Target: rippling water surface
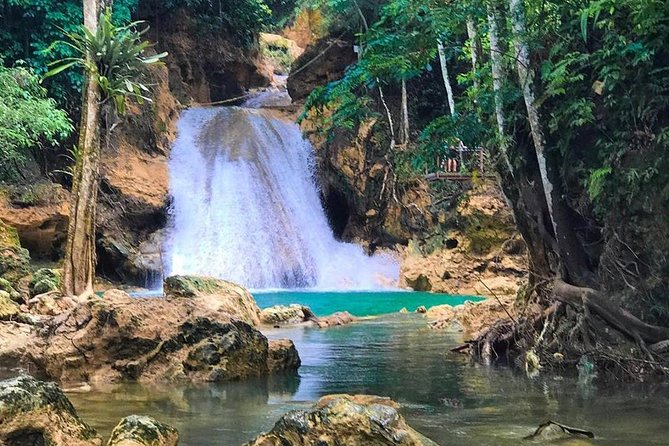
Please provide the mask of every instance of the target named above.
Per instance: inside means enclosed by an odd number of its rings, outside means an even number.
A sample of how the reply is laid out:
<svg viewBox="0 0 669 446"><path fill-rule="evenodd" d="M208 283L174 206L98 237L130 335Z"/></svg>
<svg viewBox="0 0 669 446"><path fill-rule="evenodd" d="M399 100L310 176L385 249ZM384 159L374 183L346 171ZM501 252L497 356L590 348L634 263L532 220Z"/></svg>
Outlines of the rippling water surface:
<svg viewBox="0 0 669 446"><path fill-rule="evenodd" d="M275 421L287 410L307 407L322 395L333 393L368 393L389 396L404 405L403 413L413 427L443 445L515 445L547 418L594 431L597 437L593 444L622 445L669 444L669 387L665 385L622 385L614 389L579 385L575 380L546 377L532 380L503 368L489 368L470 364L467 358L447 351L461 341L461 334L431 331L421 316L395 314L351 325L324 330L299 328L277 329L265 334L272 338L287 337L295 341L303 361L299 377L280 377L242 382L181 387L169 386L147 387L127 385L96 389L91 393L69 395L83 418L106 436L120 418L131 413L148 414L177 427L182 435L182 444L188 446L213 445L238 445L271 428Z"/></svg>

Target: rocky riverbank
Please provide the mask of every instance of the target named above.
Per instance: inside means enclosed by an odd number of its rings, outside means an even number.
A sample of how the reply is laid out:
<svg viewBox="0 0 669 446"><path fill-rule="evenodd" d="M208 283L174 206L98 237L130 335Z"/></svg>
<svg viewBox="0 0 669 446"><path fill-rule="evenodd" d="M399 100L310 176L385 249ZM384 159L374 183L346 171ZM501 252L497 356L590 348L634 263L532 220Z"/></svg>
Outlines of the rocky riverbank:
<svg viewBox="0 0 669 446"><path fill-rule="evenodd" d="M289 412L282 417L270 432L261 435L245 446L270 446L326 444L354 446L436 446L436 444L410 427L399 413L400 405L387 398L365 395L332 395L323 397L309 410ZM28 445L67 446L102 446L103 438L81 418L70 401L56 384L43 382L26 375L0 382L0 444L11 446ZM145 415L131 415L122 419L112 431L106 446L178 446L179 434L175 428Z"/></svg>
<svg viewBox="0 0 669 446"><path fill-rule="evenodd" d="M104 383L121 381L158 382L211 382L232 380L283 372L295 372L300 364L299 356L291 341L271 342L256 328L260 312L251 295L244 289L232 283L214 279L194 277L170 277L166 282L164 298L133 298L120 290L108 290L103 296L80 300L61 297L57 292L38 296L27 305L17 306L15 315L0 323L0 364L29 370L38 376L64 383ZM54 304L42 305L47 300ZM46 315L43 308L51 309Z"/></svg>

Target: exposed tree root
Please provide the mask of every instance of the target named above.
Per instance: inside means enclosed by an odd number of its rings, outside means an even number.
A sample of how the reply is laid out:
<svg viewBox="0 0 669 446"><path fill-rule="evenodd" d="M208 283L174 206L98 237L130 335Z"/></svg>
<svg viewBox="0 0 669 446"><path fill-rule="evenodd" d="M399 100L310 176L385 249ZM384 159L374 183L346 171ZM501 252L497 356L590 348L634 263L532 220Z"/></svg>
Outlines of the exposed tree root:
<svg viewBox="0 0 669 446"><path fill-rule="evenodd" d="M616 304L602 293L591 288L579 287L558 280L554 282L552 295L554 303L542 313L526 315L512 319L499 320L467 342L470 354L484 363L505 362L516 359L519 365L525 362L527 352L538 355L544 368L576 373L582 360L595 363L600 376L626 380L638 380L650 375L669 375L669 328L652 325L642 321Z"/></svg>

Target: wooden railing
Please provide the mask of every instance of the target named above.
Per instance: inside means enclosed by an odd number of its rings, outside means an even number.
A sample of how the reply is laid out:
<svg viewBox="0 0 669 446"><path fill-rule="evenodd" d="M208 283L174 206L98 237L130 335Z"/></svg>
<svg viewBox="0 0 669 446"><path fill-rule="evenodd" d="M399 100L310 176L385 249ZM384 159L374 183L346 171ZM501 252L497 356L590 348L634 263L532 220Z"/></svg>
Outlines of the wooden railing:
<svg viewBox="0 0 669 446"><path fill-rule="evenodd" d="M433 173L426 174L425 179L429 181L449 180L454 181L470 181L475 171L479 177L487 176L488 169L486 151L482 148L468 148L461 141L459 145L445 148L446 157L437 160L437 164L441 167L441 171Z"/></svg>

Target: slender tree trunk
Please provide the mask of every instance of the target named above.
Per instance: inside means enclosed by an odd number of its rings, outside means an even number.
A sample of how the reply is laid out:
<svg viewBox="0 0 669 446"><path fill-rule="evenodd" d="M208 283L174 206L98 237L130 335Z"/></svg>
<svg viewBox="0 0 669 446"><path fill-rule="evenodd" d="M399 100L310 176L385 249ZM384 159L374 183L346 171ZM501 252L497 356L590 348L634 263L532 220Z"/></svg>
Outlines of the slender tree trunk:
<svg viewBox="0 0 669 446"><path fill-rule="evenodd" d="M444 84L447 94L449 109L451 116L454 116L456 112L455 107L454 97L449 77L445 52L442 42L438 40L438 50L443 80Z"/></svg>
<svg viewBox="0 0 669 446"><path fill-rule="evenodd" d="M529 50L525 39L526 35L525 14L521 0L510 0L509 4L512 22L512 27L514 36L515 56L517 70L526 108L540 171L545 196L551 221L556 233L557 231L553 210L552 197L553 185L549 179L545 151L545 139L540 121L538 108L535 104L535 97L533 89L533 72L530 65Z"/></svg>
<svg viewBox="0 0 669 446"><path fill-rule="evenodd" d="M499 32L495 10L493 5L488 5L488 12L489 35L490 47L490 52L492 69L495 110L498 132L500 154L508 169L510 174L513 175L513 169L510 162L508 152L508 140L505 128L505 120L504 107L502 93L502 87L505 79L502 58L502 51L499 38Z"/></svg>
<svg viewBox="0 0 669 446"><path fill-rule="evenodd" d="M378 86L380 100L385 110L388 122L390 133L391 138L390 145L390 152L395 148L396 144L395 136L394 125L391 112L385 100L385 97L381 85L379 78L376 79Z"/></svg>
<svg viewBox="0 0 669 446"><path fill-rule="evenodd" d="M409 134L410 128L409 124L408 101L406 83L406 79L402 77L401 86L401 122L399 136L400 144L406 145L409 140Z"/></svg>
<svg viewBox="0 0 669 446"><path fill-rule="evenodd" d="M472 64L473 82L475 89L479 89L479 83L477 75L477 71L479 63L479 51L478 36L476 26L473 18L469 16L466 22L468 37L470 41L471 57Z"/></svg>
<svg viewBox="0 0 669 446"><path fill-rule="evenodd" d="M95 77L87 73L83 99L77 159L74 172L69 221L64 263L62 286L63 294L71 296L93 293L93 284L96 257L95 248L95 225L98 184L98 169L100 138L100 91ZM97 29L100 10L99 0L84 0L84 26L94 33Z"/></svg>
<svg viewBox="0 0 669 446"><path fill-rule="evenodd" d="M574 230L575 212L566 204L559 174L553 171L546 152L546 143L541 122L539 109L535 102L535 97L533 81L534 72L531 66L528 46L526 40L526 21L524 8L521 0L509 0L509 6L514 40L516 65L520 84L522 90L535 151L548 214L553 230L556 242L556 248L560 261L560 269L559 274L566 280L571 280L578 285L589 285L594 283L594 278L583 247Z"/></svg>

